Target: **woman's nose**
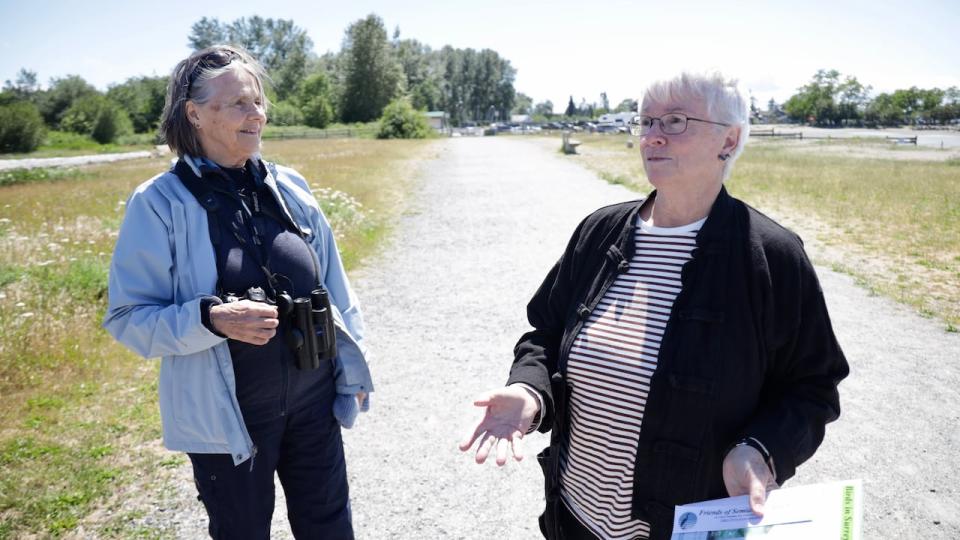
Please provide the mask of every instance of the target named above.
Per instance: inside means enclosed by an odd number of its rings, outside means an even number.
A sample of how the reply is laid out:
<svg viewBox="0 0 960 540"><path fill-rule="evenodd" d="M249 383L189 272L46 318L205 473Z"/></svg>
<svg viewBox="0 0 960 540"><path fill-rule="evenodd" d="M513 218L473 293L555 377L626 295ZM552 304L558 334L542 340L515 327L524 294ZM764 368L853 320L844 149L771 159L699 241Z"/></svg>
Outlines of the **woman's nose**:
<svg viewBox="0 0 960 540"><path fill-rule="evenodd" d="M657 146L661 146L666 143L666 140L662 134L657 131L652 130L641 137L639 143L641 147Z"/></svg>
<svg viewBox="0 0 960 540"><path fill-rule="evenodd" d="M265 110L263 106L255 103L249 111L248 115L251 119L255 119L259 121L266 122L266 115Z"/></svg>

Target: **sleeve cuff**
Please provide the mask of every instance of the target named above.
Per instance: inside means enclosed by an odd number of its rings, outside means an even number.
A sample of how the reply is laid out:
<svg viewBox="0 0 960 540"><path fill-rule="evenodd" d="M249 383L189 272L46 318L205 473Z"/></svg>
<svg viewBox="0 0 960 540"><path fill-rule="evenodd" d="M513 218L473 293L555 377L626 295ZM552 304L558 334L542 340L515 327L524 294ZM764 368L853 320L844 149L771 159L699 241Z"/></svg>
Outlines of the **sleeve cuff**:
<svg viewBox="0 0 960 540"><path fill-rule="evenodd" d="M208 329L213 334L219 337L226 338L228 337L216 330L211 321L210 316L210 310L213 306L222 304L222 300L220 298L213 296L206 296L200 299L200 309L201 321L204 327Z"/></svg>
<svg viewBox="0 0 960 540"><path fill-rule="evenodd" d="M512 384L522 388L532 395L537 402L538 406L538 411L530 426L525 434L533 433L539 429L542 418L542 413L544 409L544 400L538 391L531 386L525 383L514 383Z"/></svg>

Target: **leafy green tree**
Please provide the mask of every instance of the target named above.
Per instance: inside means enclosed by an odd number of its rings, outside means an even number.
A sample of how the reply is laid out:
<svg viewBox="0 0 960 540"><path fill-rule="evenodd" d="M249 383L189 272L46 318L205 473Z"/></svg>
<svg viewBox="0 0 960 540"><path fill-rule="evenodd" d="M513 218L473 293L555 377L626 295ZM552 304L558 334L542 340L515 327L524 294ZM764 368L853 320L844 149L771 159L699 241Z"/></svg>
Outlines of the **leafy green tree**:
<svg viewBox="0 0 960 540"><path fill-rule="evenodd" d="M871 87L862 85L854 76L847 76L844 81L837 86L835 98L837 101L837 110L839 121L843 123L850 122L859 122L863 117L865 109L869 101L869 94Z"/></svg>
<svg viewBox="0 0 960 540"><path fill-rule="evenodd" d="M525 94L521 93L517 93L514 106L511 112L513 114L533 114L533 99Z"/></svg>
<svg viewBox="0 0 960 540"><path fill-rule="evenodd" d="M118 136L130 133L132 129L131 121L124 110L114 102L99 94L95 94L82 97L76 100L64 114L61 125L64 130L91 136L95 140L102 144L114 142Z"/></svg>
<svg viewBox="0 0 960 540"><path fill-rule="evenodd" d="M568 117L573 117L577 115L577 108L571 95L569 99L568 105L565 111L564 115Z"/></svg>
<svg viewBox="0 0 960 540"><path fill-rule="evenodd" d="M638 112L638 102L634 99L628 98L621 101L614 110L614 112Z"/></svg>
<svg viewBox="0 0 960 540"><path fill-rule="evenodd" d="M955 120L960 119L960 88L956 87L950 87L943 91L943 97L939 106L933 111L933 116L938 123L945 124Z"/></svg>
<svg viewBox="0 0 960 540"><path fill-rule="evenodd" d="M167 82L167 77L145 77L133 77L124 82L110 87L106 94L107 98L120 105L128 114L132 122L134 131L138 133L148 133L157 129L164 106Z"/></svg>
<svg viewBox="0 0 960 540"><path fill-rule="evenodd" d="M393 48L404 73L406 86L413 107L422 110L435 110L440 108L442 83L440 72L443 66L436 60L438 56L426 45L412 39L399 40L399 29L396 29L394 39Z"/></svg>
<svg viewBox="0 0 960 540"><path fill-rule="evenodd" d="M0 152L32 152L42 143L45 133L44 123L38 108L32 103L25 101L19 101L6 105L0 106Z"/></svg>
<svg viewBox="0 0 960 540"><path fill-rule="evenodd" d="M809 122L821 126L832 126L841 121L843 117L839 108L837 98L841 90L840 73L836 70L821 70L817 71L810 83L800 88L797 93L784 103L784 110L792 119L803 122ZM854 84L849 88L855 88Z"/></svg>
<svg viewBox="0 0 960 540"><path fill-rule="evenodd" d="M285 126L301 125L304 124L303 115L299 107L294 104L287 101L282 101L271 104L268 116L270 125Z"/></svg>
<svg viewBox="0 0 960 540"><path fill-rule="evenodd" d="M392 102L384 108L384 113L380 121L380 127L376 137L380 139L420 139L429 137L432 132L426 117L422 112L415 110L407 99L402 98Z"/></svg>
<svg viewBox="0 0 960 540"><path fill-rule="evenodd" d="M309 126L319 128L325 128L334 118L334 112L331 102L331 91L327 76L321 72L313 74L301 83L298 89L297 99L304 123Z"/></svg>
<svg viewBox="0 0 960 540"><path fill-rule="evenodd" d="M382 20L374 14L370 14L366 18L356 21L347 28L342 54L343 94L341 100L341 118L347 122L366 122L380 117L385 106L395 98L403 93L404 77L403 70L392 49Z"/></svg>
<svg viewBox="0 0 960 540"><path fill-rule="evenodd" d="M895 107L900 110L903 117L903 121L911 124L915 122L917 113L921 108L922 104L922 100L921 91L915 86L908 89L899 89L894 91L891 97Z"/></svg>
<svg viewBox="0 0 960 540"><path fill-rule="evenodd" d="M417 109L430 111L441 109L440 105L442 97L441 81L433 77L429 77L410 89L410 95L412 106Z"/></svg>
<svg viewBox="0 0 960 540"><path fill-rule="evenodd" d="M204 17L192 25L188 43L195 51L218 43L227 43L242 47L252 54L266 69L272 80L277 99L284 100L292 96L301 80L306 76L308 64L313 57L313 43L305 31L294 24L293 20L265 18L257 16L239 18L228 24L213 18Z"/></svg>
<svg viewBox="0 0 960 540"><path fill-rule="evenodd" d="M546 118L550 118L553 114L553 104L550 100L546 100L535 105L534 110L534 115L541 116Z"/></svg>
<svg viewBox="0 0 960 540"><path fill-rule="evenodd" d="M30 71L25 68L21 68L15 81L6 80L3 91L8 92L17 100L32 101L35 99L39 91L39 86L36 72Z"/></svg>
<svg viewBox="0 0 960 540"><path fill-rule="evenodd" d="M69 75L62 78L51 79L49 89L39 94L37 104L46 124L52 127L59 127L61 119L73 102L82 97L94 95L98 95L97 90L80 76L74 75Z"/></svg>
<svg viewBox="0 0 960 540"><path fill-rule="evenodd" d="M926 123L932 123L936 121L937 111L943 101L945 96L945 92L938 88L932 88L930 89L924 89L919 91L920 111L922 120Z"/></svg>
<svg viewBox="0 0 960 540"><path fill-rule="evenodd" d="M870 124L891 126L889 125L899 125L903 120L903 111L895 103L891 94L886 93L882 93L878 95L868 104L864 113L865 120Z"/></svg>

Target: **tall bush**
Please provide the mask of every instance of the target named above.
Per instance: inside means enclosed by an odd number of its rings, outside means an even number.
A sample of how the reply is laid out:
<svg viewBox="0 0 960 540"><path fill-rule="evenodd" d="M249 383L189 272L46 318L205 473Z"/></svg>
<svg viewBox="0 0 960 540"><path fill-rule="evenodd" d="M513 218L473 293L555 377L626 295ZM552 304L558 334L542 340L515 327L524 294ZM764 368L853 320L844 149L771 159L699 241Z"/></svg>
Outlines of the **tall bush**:
<svg viewBox="0 0 960 540"><path fill-rule="evenodd" d="M380 128L376 138L383 139L420 139L429 137L432 132L426 117L423 113L414 109L408 100L402 98L392 102L385 107L383 115L380 121Z"/></svg>
<svg viewBox="0 0 960 540"><path fill-rule="evenodd" d="M113 143L118 136L128 134L133 131L132 124L126 112L116 104L101 95L91 95L76 100L65 113L61 122L63 129L76 133L88 135L101 144Z"/></svg>
<svg viewBox="0 0 960 540"><path fill-rule="evenodd" d="M334 113L331 103L331 96L332 92L327 78L321 71L310 76L301 83L298 89L298 98L304 122L309 126L317 128L324 128L333 121Z"/></svg>
<svg viewBox="0 0 960 540"><path fill-rule="evenodd" d="M295 105L285 101L281 101L271 105L268 115L270 124L278 126L290 126L303 124L303 115Z"/></svg>
<svg viewBox="0 0 960 540"><path fill-rule="evenodd" d="M39 146L45 136L45 129L42 117L38 109L34 104L27 102L16 102L8 105L0 106L0 152L32 152Z"/></svg>

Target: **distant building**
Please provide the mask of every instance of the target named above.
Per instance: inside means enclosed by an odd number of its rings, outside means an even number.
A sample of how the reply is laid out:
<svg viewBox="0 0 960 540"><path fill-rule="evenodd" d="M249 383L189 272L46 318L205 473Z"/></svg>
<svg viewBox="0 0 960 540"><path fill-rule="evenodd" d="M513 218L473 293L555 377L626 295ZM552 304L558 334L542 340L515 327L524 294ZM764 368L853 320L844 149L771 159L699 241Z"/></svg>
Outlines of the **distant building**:
<svg viewBox="0 0 960 540"><path fill-rule="evenodd" d="M429 125L436 130L442 133L448 131L449 127L449 117L445 111L430 111L426 113Z"/></svg>
<svg viewBox="0 0 960 540"><path fill-rule="evenodd" d="M530 123L532 120L530 115L526 114L520 114L516 115L510 115L510 123L515 124L523 124Z"/></svg>

